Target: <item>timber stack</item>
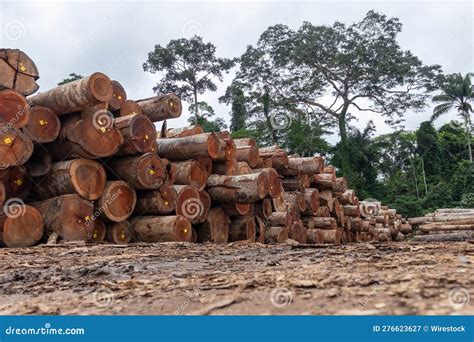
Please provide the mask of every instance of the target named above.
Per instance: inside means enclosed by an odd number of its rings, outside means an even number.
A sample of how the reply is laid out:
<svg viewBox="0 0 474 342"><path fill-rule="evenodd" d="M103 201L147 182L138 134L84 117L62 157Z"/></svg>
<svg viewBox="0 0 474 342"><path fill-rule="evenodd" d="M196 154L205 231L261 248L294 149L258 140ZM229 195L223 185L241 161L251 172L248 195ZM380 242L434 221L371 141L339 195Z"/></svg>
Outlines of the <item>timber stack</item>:
<svg viewBox="0 0 474 342"><path fill-rule="evenodd" d="M443 209L437 209L434 213L429 213L422 217L411 218L408 220L410 224L418 226L417 234L412 238L416 241L434 242L447 241L465 241L474 239L474 209L466 208L447 208Z"/></svg>
<svg viewBox="0 0 474 342"><path fill-rule="evenodd" d="M239 241L269 243L282 243L290 238L304 244L341 243L376 240L385 241L400 238L403 226L400 215L377 202L359 201L343 177L337 177L335 167L325 164L323 156L303 157L291 155L277 146L259 147L252 138L233 139L229 132L206 133L199 125L157 131L155 123L179 117L182 111L181 99L172 93L135 101L127 98L127 93L121 84L98 72L86 77L34 95L37 89L38 71L31 59L21 51L0 49L0 57L0 168L0 202L5 206L0 218L0 244L9 247L22 247L42 243L55 243L59 240L105 242L124 244L134 241L151 242L207 242L222 243Z"/></svg>

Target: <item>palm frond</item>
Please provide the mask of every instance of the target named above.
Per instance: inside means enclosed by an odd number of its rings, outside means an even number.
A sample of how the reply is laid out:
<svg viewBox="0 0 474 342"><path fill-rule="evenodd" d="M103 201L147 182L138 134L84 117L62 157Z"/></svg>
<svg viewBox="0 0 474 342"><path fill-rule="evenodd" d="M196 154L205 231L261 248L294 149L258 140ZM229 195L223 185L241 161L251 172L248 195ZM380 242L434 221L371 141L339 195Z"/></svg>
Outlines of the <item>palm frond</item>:
<svg viewBox="0 0 474 342"><path fill-rule="evenodd" d="M432 102L439 103L444 103L449 102L454 100L455 99L451 96L446 94L439 94L441 95L436 95L432 97Z"/></svg>
<svg viewBox="0 0 474 342"><path fill-rule="evenodd" d="M447 102L449 103L444 103L439 105L434 108L433 113L431 117L431 121L434 121L447 112L452 109L453 105L453 103Z"/></svg>

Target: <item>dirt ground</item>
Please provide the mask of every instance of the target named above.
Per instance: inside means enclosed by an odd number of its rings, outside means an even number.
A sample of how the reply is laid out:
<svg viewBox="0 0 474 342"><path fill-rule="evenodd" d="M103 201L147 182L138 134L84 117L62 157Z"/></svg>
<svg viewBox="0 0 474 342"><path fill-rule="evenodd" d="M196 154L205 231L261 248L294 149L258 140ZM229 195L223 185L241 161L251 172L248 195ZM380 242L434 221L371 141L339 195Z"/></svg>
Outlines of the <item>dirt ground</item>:
<svg viewBox="0 0 474 342"><path fill-rule="evenodd" d="M338 246L305 246L288 244L272 246L236 243L226 245L170 243L152 244L134 244L126 247L105 245L67 244L52 246L40 246L24 249L0 249L0 314L149 314L153 315L172 314L316 314L474 314L474 243L425 243L399 242L395 243L354 244Z"/></svg>

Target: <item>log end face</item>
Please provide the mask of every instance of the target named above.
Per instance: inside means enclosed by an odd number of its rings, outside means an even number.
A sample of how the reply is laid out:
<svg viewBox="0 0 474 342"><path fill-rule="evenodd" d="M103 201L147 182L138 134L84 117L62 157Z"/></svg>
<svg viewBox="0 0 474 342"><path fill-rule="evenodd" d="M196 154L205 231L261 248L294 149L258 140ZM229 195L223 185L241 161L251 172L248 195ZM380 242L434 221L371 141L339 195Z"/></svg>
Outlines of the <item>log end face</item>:
<svg viewBox="0 0 474 342"><path fill-rule="evenodd" d="M165 171L165 167L161 159L155 154L151 153L147 153L142 156L139 161L138 166L138 172L137 177L140 184L146 189L155 189L159 187L163 182L166 176Z"/></svg>
<svg viewBox="0 0 474 342"><path fill-rule="evenodd" d="M136 205L137 198L135 190L126 183L122 181L109 181L100 199L101 207L98 209L103 211L104 215L113 222L119 222L124 221L130 217Z"/></svg>
<svg viewBox="0 0 474 342"><path fill-rule="evenodd" d="M174 232L175 238L177 242L191 242L192 240L192 226L189 220L182 216L177 216L174 227Z"/></svg>
<svg viewBox="0 0 474 342"><path fill-rule="evenodd" d="M88 200L95 200L99 198L104 190L106 183L106 174L103 166L96 162L91 160L81 158L76 160L71 167L71 179L75 189L80 196Z"/></svg>
<svg viewBox="0 0 474 342"><path fill-rule="evenodd" d="M91 239L94 226L93 220L94 210L93 204L79 197L79 195L65 195L63 204L60 215L61 227L61 231L58 232L62 238L68 241L87 241Z"/></svg>
<svg viewBox="0 0 474 342"><path fill-rule="evenodd" d="M9 213L10 212L4 224L3 231L3 239L6 246L11 247L27 247L35 244L40 240L43 235L44 230L42 217L40 213L37 209L27 205L15 205L10 207Z"/></svg>
<svg viewBox="0 0 474 342"><path fill-rule="evenodd" d="M102 73L97 72L92 74L89 81L89 89L91 93L98 102L106 102L110 101L113 95L113 88L111 80L106 75Z"/></svg>

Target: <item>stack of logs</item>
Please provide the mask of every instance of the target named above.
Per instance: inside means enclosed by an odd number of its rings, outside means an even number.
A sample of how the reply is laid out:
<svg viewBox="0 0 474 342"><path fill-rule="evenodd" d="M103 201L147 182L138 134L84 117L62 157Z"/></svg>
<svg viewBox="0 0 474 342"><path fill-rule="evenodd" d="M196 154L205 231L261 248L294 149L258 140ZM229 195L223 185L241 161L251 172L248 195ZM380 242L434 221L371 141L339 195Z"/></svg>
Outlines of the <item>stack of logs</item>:
<svg viewBox="0 0 474 342"><path fill-rule="evenodd" d="M435 242L442 241L464 241L474 239L474 209L464 208L448 208L444 209L438 209L433 213L426 214L424 217L409 218L409 222L413 225L417 225L419 229L413 239L417 241Z"/></svg>
<svg viewBox="0 0 474 342"><path fill-rule="evenodd" d="M323 158L291 156L277 146L258 148L254 139L233 139L228 132L204 133L202 127L195 126L157 131L154 123L181 116L181 100L172 93L136 101L129 100L123 85L101 73L95 73L85 78L61 85L53 89L25 98L36 90L37 69L27 55L16 50L0 50L0 185L0 201L5 207L0 219L0 243L9 247L31 246L40 242L54 243L59 240L106 241L123 245L133 240L148 242L182 241L223 243L237 241L280 243L290 239L303 243L335 243L390 239L398 234L400 220L394 211L387 208L378 208L375 214L361 204L343 177L337 177L335 168L324 164Z"/></svg>

